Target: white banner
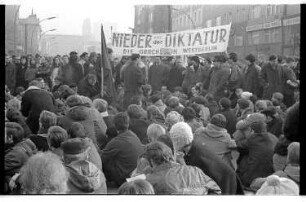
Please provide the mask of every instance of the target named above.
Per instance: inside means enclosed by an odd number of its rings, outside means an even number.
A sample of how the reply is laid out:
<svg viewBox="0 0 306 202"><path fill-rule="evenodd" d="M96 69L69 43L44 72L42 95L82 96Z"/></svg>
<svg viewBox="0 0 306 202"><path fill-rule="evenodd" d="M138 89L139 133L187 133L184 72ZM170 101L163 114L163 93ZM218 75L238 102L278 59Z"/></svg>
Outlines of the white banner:
<svg viewBox="0 0 306 202"><path fill-rule="evenodd" d="M227 49L230 32L231 24L227 25L213 27L201 29L167 33L151 34L120 33L113 33L112 38L112 47L114 55L122 55L129 56L134 53L138 53L142 56L162 56L191 55L215 52L225 52Z"/></svg>

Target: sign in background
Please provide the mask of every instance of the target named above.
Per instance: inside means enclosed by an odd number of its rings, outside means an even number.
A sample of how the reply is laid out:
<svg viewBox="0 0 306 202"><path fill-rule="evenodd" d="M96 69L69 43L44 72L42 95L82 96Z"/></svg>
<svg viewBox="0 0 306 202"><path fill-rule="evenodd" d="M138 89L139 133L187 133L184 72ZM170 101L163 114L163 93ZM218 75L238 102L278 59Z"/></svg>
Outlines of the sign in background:
<svg viewBox="0 0 306 202"><path fill-rule="evenodd" d="M115 55L122 55L129 56L134 53L138 53L143 56L165 56L188 55L201 54L205 53L218 52L225 52L227 49L230 32L231 23L230 25L225 25L201 29L167 33L151 34L119 33L113 33L112 38L112 48Z"/></svg>

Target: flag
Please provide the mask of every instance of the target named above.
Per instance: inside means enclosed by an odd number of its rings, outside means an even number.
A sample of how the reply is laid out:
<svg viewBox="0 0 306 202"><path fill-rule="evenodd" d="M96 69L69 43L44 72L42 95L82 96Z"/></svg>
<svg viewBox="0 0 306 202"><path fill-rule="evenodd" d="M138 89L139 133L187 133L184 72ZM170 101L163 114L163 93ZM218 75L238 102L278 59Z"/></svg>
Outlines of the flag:
<svg viewBox="0 0 306 202"><path fill-rule="evenodd" d="M116 99L116 91L114 85L112 73L110 60L108 54L108 52L106 44L105 37L103 29L103 26L101 25L101 68L101 93L103 96L103 90L104 92L103 86L107 87L106 88L106 92L107 96L111 96L112 103L115 103Z"/></svg>

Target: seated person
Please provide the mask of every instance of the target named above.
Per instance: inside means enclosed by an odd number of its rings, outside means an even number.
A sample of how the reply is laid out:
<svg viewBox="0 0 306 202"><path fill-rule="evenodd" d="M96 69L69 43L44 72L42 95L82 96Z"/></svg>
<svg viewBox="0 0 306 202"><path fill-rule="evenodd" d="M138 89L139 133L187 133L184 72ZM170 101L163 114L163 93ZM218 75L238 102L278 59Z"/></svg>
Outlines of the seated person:
<svg viewBox="0 0 306 202"><path fill-rule="evenodd" d="M135 180L123 183L119 188L118 190L118 194L121 195L153 195L155 194L154 189L150 183L148 181L140 179L137 179Z"/></svg>
<svg viewBox="0 0 306 202"><path fill-rule="evenodd" d="M195 110L191 107L187 107L183 109L182 113L184 120L191 128L193 133L195 133L196 130L202 127L203 127L203 123L199 121L196 120L196 114Z"/></svg>
<svg viewBox="0 0 306 202"><path fill-rule="evenodd" d="M67 140L68 140L69 137L65 129L64 129L59 126L51 126L48 131L47 141L50 149L49 150L53 153L57 155L62 159L63 157L63 152L61 148L61 143Z"/></svg>

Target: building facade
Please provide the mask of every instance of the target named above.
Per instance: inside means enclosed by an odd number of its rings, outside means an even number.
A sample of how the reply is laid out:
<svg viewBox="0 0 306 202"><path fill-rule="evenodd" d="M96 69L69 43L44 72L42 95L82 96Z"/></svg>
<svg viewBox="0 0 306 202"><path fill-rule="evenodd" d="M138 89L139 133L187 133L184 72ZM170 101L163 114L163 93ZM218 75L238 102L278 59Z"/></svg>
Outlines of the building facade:
<svg viewBox="0 0 306 202"><path fill-rule="evenodd" d="M5 8L5 49L7 54L12 55L20 55L22 51L22 48L20 44L20 38L18 37L19 29L19 25L18 27L19 21L19 10L20 6L18 5L6 5Z"/></svg>
<svg viewBox="0 0 306 202"><path fill-rule="evenodd" d="M181 5L163 6L169 8L163 11L165 12L169 11L170 15L164 14L170 16L171 22L167 30L176 31L180 31L192 29L204 28L214 26L223 25L231 23L231 29L228 47L228 52L236 52L239 58L243 58L250 53L254 54L255 56L276 54L290 56L299 56L300 50L300 17L301 13L299 4L286 5L284 4L278 5L275 4L271 5ZM157 28L151 25L150 16L150 11L154 10L154 6L144 6L140 7L135 6L135 32L139 33L143 32L158 33ZM161 21L167 22L167 19L161 15L157 15Z"/></svg>

